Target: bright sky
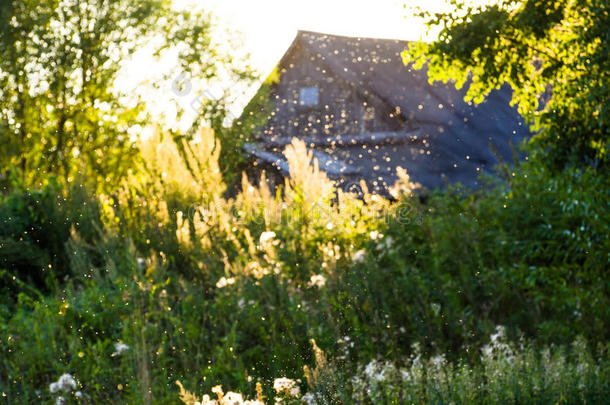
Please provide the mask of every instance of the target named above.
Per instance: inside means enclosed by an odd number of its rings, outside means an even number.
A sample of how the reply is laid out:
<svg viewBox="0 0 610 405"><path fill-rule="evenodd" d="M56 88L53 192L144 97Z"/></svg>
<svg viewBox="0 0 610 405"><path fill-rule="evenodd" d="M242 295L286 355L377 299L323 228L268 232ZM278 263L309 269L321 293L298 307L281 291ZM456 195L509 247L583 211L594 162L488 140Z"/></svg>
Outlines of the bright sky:
<svg viewBox="0 0 610 405"><path fill-rule="evenodd" d="M293 0L204 0L198 3L214 14L221 25L243 33L245 47L251 52L253 64L265 73L269 72L282 56L294 38L299 29L342 35L413 40L431 39L435 36L426 36L426 29L422 22L413 18L406 18L410 10L405 8L405 3L409 2L409 6L422 5L429 10L439 10L446 7L446 0ZM178 3L187 3L191 0L174 0Z"/></svg>
<svg viewBox="0 0 610 405"><path fill-rule="evenodd" d="M252 65L265 77L273 68L285 52L299 30L308 30L341 35L412 40L434 40L437 32L429 33L422 21L412 16L414 8L419 6L428 11L443 11L449 8L449 0L173 0L173 6L178 9L203 10L211 13L218 28L218 38L228 31L243 38L243 45L239 53L250 52ZM162 70L174 73L175 59L167 58L163 61L154 61L147 49L134 55L118 85L126 92L139 93L145 100L154 100L149 106L151 113L175 128L187 129L195 114L192 104L203 94L209 94L209 89L196 87L194 81L192 90L187 94L177 95L170 85L160 89L139 85L143 82L158 81L157 72ZM239 115L239 111L257 89L253 88L245 93L232 111L234 115ZM175 100L186 113L180 122L175 119L176 106ZM470 0L471 3L488 3L498 0ZM175 78L185 73L175 69Z"/></svg>

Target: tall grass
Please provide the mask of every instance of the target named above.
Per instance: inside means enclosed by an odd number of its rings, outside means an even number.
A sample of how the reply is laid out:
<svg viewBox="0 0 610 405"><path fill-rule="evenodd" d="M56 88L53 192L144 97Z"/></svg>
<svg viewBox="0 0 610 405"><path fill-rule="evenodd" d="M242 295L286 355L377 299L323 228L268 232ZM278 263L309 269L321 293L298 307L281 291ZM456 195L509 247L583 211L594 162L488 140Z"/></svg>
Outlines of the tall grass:
<svg viewBox="0 0 610 405"><path fill-rule="evenodd" d="M100 197L47 188L35 199L31 193L15 193L0 202L4 228L0 230L0 249L21 244L53 258L49 287L42 293L27 277L19 255L4 255L2 281L7 293L0 306L0 391L10 403L54 403L60 394L65 400L96 403L179 403L178 379L183 385L183 398L202 401L186 392L208 393L210 402L237 392L256 401L315 401L319 403L468 403L525 403L576 402L601 403L608 392L607 329L610 308L607 276L609 241L609 179L592 171L550 173L529 164L509 171L505 182L474 193L455 188L422 196L403 171L394 190L395 203L365 190L362 197L340 191L319 169L303 143L295 142L286 151L292 174L276 192L270 191L264 177L252 185L244 175L240 193L228 199L218 163L219 147L211 132L203 131L194 143L156 138L141 146L144 166L117 191ZM68 372L77 388L51 393L50 385ZM32 237L31 227L57 235L52 243ZM27 267L44 284L37 261ZM501 339L497 336L496 325L505 325ZM300 396L286 394L297 388Z"/></svg>
<svg viewBox="0 0 610 405"><path fill-rule="evenodd" d="M312 371L306 370L308 392L301 395L297 381L284 378L275 379L276 398L274 403L305 404L416 404L422 403L443 404L470 404L474 403L497 404L604 404L610 393L610 368L607 362L607 347L599 347L599 359L592 358L585 342L580 337L569 347L561 347L536 349L526 343L507 343L502 327L498 327L496 333L491 336L491 343L483 348L479 364L449 363L442 354L426 359L415 345L412 355L398 364L388 360L372 360L365 365L360 365L352 376L344 374L334 361L328 361L322 352L316 355L316 368ZM256 400L245 400L241 394L235 393L223 396L221 386L212 388L218 398L206 394L200 399L188 391L178 382L181 392L181 399L186 405L210 404L264 404L264 397L260 395ZM314 350L320 350L313 342Z"/></svg>

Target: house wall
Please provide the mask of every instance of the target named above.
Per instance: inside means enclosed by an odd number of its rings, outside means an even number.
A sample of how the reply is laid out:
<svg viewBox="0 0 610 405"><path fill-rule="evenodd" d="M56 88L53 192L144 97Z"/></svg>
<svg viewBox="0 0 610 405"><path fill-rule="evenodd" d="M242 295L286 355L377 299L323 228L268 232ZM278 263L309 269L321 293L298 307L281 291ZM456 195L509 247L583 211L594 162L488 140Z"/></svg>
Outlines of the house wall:
<svg viewBox="0 0 610 405"><path fill-rule="evenodd" d="M383 131L398 131L406 125L405 120L380 99L364 90L356 88L349 82L333 73L326 65L320 55L315 55L308 48L301 46L297 43L280 68L280 80L272 97L276 100L272 115L265 128L265 134L272 137L317 136L341 135ZM307 87L317 87L319 96L317 106L299 105L300 90Z"/></svg>

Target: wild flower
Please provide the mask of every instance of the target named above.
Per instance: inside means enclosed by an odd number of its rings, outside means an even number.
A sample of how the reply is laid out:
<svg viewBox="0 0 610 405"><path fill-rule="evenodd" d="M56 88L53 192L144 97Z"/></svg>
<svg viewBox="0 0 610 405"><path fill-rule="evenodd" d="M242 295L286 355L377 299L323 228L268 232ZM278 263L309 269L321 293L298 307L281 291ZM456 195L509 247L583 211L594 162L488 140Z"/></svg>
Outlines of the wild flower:
<svg viewBox="0 0 610 405"><path fill-rule="evenodd" d="M382 238L383 236L384 235L375 230L369 233L371 240L377 240Z"/></svg>
<svg viewBox="0 0 610 405"><path fill-rule="evenodd" d="M404 369L400 369L400 375L403 381L411 381L412 379L411 372L410 374L409 370Z"/></svg>
<svg viewBox="0 0 610 405"><path fill-rule="evenodd" d="M349 336L345 336L342 338L338 338L337 342L340 347L340 352L339 357L342 359L346 359L349 352L355 345L355 344L351 339Z"/></svg>
<svg viewBox="0 0 610 405"><path fill-rule="evenodd" d="M60 396L56 398L55 405L64 405L66 402L64 398L65 397Z"/></svg>
<svg viewBox="0 0 610 405"><path fill-rule="evenodd" d="M314 394L310 392L308 393L306 393L301 399L302 402L306 405L316 405L318 404L315 394Z"/></svg>
<svg viewBox="0 0 610 405"><path fill-rule="evenodd" d="M61 391L67 392L73 390L77 388L77 384L73 376L68 373L63 373L58 380L58 381L50 384L49 389L51 393L55 393Z"/></svg>
<svg viewBox="0 0 610 405"><path fill-rule="evenodd" d="M139 256L136 260L137 266L140 271L142 271L146 270L146 261L144 258L140 257Z"/></svg>
<svg viewBox="0 0 610 405"><path fill-rule="evenodd" d="M216 405L219 403L215 400L212 400L208 394L205 394L202 399L202 401L197 401L193 404L196 405L212 405L212 404Z"/></svg>
<svg viewBox="0 0 610 405"><path fill-rule="evenodd" d="M330 242L329 243L323 244L319 244L320 249L321 249L324 254L325 258L332 260L339 260L341 257L341 246Z"/></svg>
<svg viewBox="0 0 610 405"><path fill-rule="evenodd" d="M309 287L313 287L322 288L326 283L326 279L324 275L318 274L316 275L312 275L308 284Z"/></svg>
<svg viewBox="0 0 610 405"><path fill-rule="evenodd" d="M279 244L279 241L275 239L276 237L276 233L272 231L264 231L266 232L262 232L259 238L259 248L262 250L266 250L270 247Z"/></svg>
<svg viewBox="0 0 610 405"><path fill-rule="evenodd" d="M114 344L115 352L112 353L112 356L119 356L125 352L129 350L129 346L126 344L121 342L117 342Z"/></svg>
<svg viewBox="0 0 610 405"><path fill-rule="evenodd" d="M257 279L261 279L261 278L269 273L268 269L261 266L261 264L257 261L252 261L247 264L246 265L244 270L247 275L251 275L255 278Z"/></svg>
<svg viewBox="0 0 610 405"><path fill-rule="evenodd" d="M385 238L381 242L376 245L376 250L379 251L389 250L393 245L394 241L392 237L390 236L389 236ZM376 239L380 239L379 237Z"/></svg>
<svg viewBox="0 0 610 405"><path fill-rule="evenodd" d="M213 387L212 387L211 391L218 396L220 397L218 398L222 398L223 394L222 386L221 385L217 385Z"/></svg>
<svg viewBox="0 0 610 405"><path fill-rule="evenodd" d="M502 358L504 361L510 362L514 359L513 350L509 345L505 343L506 337L505 328L499 324L496 328L496 332L490 335L490 343L486 345L481 348L482 356L483 360L490 361L494 357Z"/></svg>
<svg viewBox="0 0 610 405"><path fill-rule="evenodd" d="M446 360L444 355L442 354L438 354L430 359L431 364L434 369L438 371L440 371L446 364Z"/></svg>
<svg viewBox="0 0 610 405"><path fill-rule="evenodd" d="M234 277L228 278L227 278L223 276L223 277L220 278L216 284L216 287L219 288L223 288L229 285L230 285L234 284L236 280L235 279Z"/></svg>
<svg viewBox="0 0 610 405"><path fill-rule="evenodd" d="M363 249L361 249L353 253L352 257L352 261L355 263L363 263L366 257L366 251Z"/></svg>
<svg viewBox="0 0 610 405"><path fill-rule="evenodd" d="M388 362L384 363L381 363L375 360L370 361L364 369L365 376L371 381L381 382L385 380L389 373L395 371L394 365Z"/></svg>
<svg viewBox="0 0 610 405"><path fill-rule="evenodd" d="M288 378L276 378L274 381L274 389L277 394L284 396L288 398L296 398L300 397L300 389L296 381Z"/></svg>
<svg viewBox="0 0 610 405"><path fill-rule="evenodd" d="M242 405L244 401L243 402L243 398L242 394L230 391L223 396L222 403L224 405Z"/></svg>
<svg viewBox="0 0 610 405"><path fill-rule="evenodd" d="M360 367L356 376L352 377L351 384L353 392L352 399L355 403L369 403L370 400L373 403L384 403L383 397L385 390L400 386L403 381L402 377L403 373L391 362L383 362L376 360L371 360L364 368Z"/></svg>
<svg viewBox="0 0 610 405"><path fill-rule="evenodd" d="M496 326L496 333L491 335L490 338L492 342L492 343L496 343L505 338L505 330L504 326L500 325Z"/></svg>
<svg viewBox="0 0 610 405"><path fill-rule="evenodd" d="M240 393L230 391L226 393L223 392L222 386L218 385L213 387L212 391L219 399L211 399L210 395L205 394L199 401L195 396L195 395L184 389L183 385L178 380L176 383L180 389L180 398L186 405L265 405L262 399L262 388L258 382L257 385L257 399L249 400L244 400L243 395Z"/></svg>

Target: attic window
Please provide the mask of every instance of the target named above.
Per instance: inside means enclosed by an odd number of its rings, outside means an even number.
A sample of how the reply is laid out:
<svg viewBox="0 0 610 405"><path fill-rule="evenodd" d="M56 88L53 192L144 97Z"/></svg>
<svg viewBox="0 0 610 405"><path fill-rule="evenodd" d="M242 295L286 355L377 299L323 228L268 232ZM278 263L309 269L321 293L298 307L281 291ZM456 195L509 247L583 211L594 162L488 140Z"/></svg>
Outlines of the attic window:
<svg viewBox="0 0 610 405"><path fill-rule="evenodd" d="M314 87L304 87L300 89L299 96L299 104L305 106L314 106L318 105L319 99L319 92L318 87L312 86Z"/></svg>
<svg viewBox="0 0 610 405"><path fill-rule="evenodd" d="M365 106L363 113L362 120L362 128L361 132L365 133L367 132L371 132L374 130L375 114L375 108L372 106Z"/></svg>

